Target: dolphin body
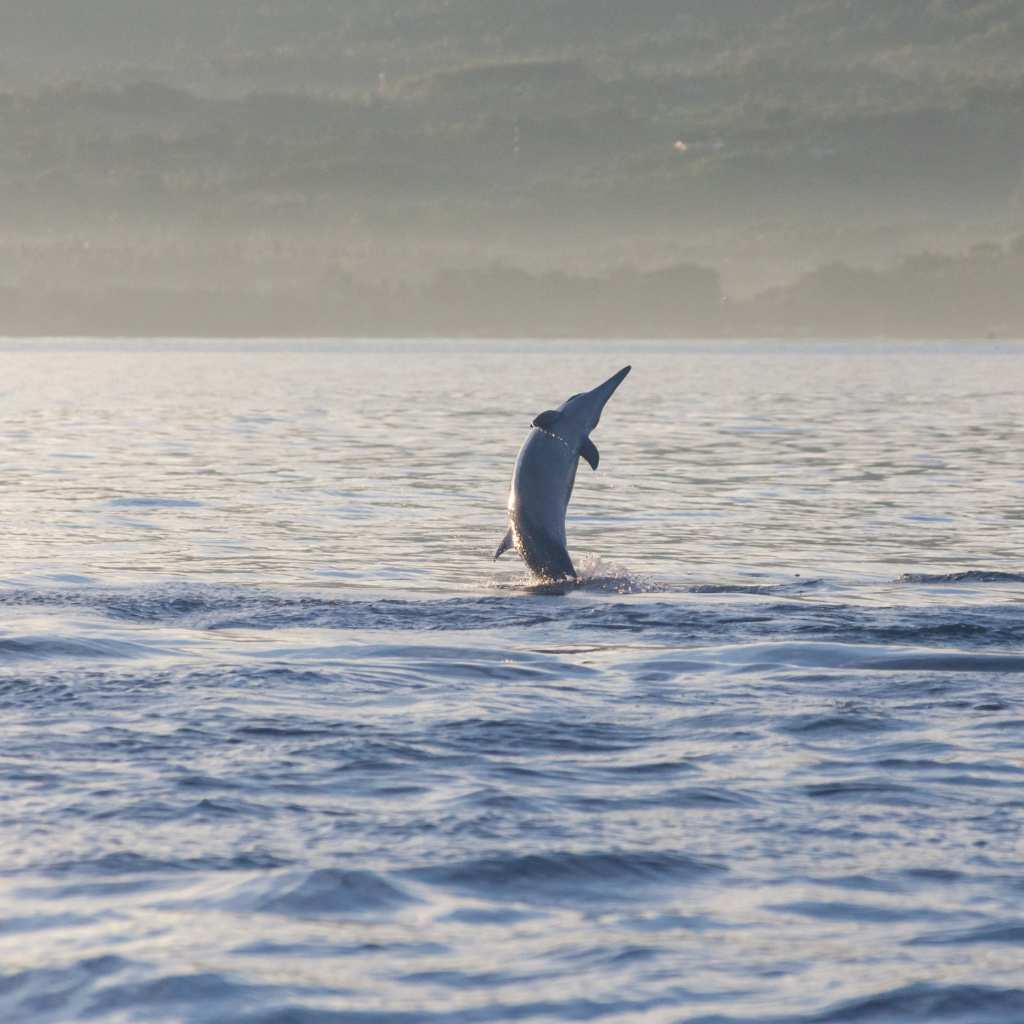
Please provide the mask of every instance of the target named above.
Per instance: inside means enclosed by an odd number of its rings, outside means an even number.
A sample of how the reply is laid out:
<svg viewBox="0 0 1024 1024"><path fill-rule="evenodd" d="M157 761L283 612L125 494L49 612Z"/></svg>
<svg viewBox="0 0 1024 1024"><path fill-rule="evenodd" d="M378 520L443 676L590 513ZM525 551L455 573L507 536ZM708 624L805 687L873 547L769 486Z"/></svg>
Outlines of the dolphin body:
<svg viewBox="0 0 1024 1024"><path fill-rule="evenodd" d="M495 560L512 547L520 554L534 575L553 581L576 578L576 573L566 547L565 518L574 485L579 458L583 457L594 471L598 468L599 453L589 436L598 424L604 406L631 369L628 365L593 390L574 395L556 409L540 413L532 422L532 428L520 450L515 465L508 502L509 529L495 552Z"/></svg>

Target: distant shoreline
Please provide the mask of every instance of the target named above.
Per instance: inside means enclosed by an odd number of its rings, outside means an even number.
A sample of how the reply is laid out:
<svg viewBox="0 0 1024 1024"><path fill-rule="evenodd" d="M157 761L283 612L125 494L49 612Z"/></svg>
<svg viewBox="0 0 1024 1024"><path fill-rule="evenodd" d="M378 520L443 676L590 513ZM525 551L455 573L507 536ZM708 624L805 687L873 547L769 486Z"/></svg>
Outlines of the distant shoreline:
<svg viewBox="0 0 1024 1024"><path fill-rule="evenodd" d="M10 336L267 337L657 338L740 339L762 337L854 339L863 337L990 339L1024 337L1024 235L1005 245L985 242L957 255L919 253L883 270L832 263L811 271L792 283L737 300L725 294L717 270L685 262L647 271L624 267L600 275L582 276L560 271L533 272L501 263L468 268L440 268L423 280L364 280L347 273L286 283L271 278L230 288L150 285L0 287L0 331Z"/></svg>
<svg viewBox="0 0 1024 1024"><path fill-rule="evenodd" d="M365 351L384 354L391 352L399 354L411 345L507 345L511 343L541 351L547 346L598 344L654 347L668 351L673 345L718 347L739 344L752 346L791 345L820 345L869 346L904 345L918 347L953 345L1024 345L1024 334L991 337L983 335L860 336L790 335L595 336L495 335L360 335L260 334L221 334L201 333L185 334L135 333L94 334L69 332L64 334L22 334L0 333L0 352L41 350L82 351L132 350L139 345L154 345L153 351L278 351L284 346L289 351L331 351L339 346L365 346Z"/></svg>

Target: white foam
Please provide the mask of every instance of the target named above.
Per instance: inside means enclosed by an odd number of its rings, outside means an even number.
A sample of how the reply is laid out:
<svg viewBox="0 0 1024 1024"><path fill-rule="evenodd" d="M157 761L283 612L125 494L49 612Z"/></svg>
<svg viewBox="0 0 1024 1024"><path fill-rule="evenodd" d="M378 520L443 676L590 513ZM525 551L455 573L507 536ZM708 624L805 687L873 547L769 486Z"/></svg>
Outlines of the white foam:
<svg viewBox="0 0 1024 1024"><path fill-rule="evenodd" d="M576 564L578 584L593 589L603 589L625 594L630 593L656 592L662 589L651 577L633 573L625 566L607 561L597 554L587 553L578 558Z"/></svg>

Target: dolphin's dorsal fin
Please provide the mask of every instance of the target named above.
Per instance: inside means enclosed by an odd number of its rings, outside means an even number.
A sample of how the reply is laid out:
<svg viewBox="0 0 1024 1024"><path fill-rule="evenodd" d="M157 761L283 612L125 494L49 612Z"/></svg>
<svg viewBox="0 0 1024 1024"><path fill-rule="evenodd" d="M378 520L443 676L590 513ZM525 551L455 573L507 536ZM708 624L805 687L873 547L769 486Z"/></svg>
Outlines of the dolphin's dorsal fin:
<svg viewBox="0 0 1024 1024"><path fill-rule="evenodd" d="M587 462L590 466L592 470L597 471L599 460L599 451L589 437L586 437L581 445L580 454Z"/></svg>
<svg viewBox="0 0 1024 1024"><path fill-rule="evenodd" d="M556 410L547 410L537 415L532 422L531 426L538 428L545 431L550 431L561 414Z"/></svg>
<svg viewBox="0 0 1024 1024"><path fill-rule="evenodd" d="M512 530L510 528L506 533L495 552L494 559L496 560L507 550L513 547L514 541Z"/></svg>

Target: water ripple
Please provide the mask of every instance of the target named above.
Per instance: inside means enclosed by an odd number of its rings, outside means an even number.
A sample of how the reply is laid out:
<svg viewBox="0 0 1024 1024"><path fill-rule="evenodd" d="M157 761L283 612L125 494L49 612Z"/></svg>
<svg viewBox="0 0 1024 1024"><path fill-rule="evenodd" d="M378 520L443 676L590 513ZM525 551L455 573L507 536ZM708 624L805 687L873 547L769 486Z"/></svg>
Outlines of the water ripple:
<svg viewBox="0 0 1024 1024"><path fill-rule="evenodd" d="M659 1024L1006 1024L1024 1019L1021 850L1024 843L1020 415L1024 363L1011 345L632 344L634 372L600 429L601 472L578 477L567 531L582 583L537 587L515 560L489 558L505 526L504 490L525 424L571 380L586 383L598 362L622 366L620 344L295 343L232 343L221 353L169 340L158 351L130 342L19 343L4 364L4 578L0 583L0 779L1 1021L31 1024L368 1024L594 1020Z"/></svg>

